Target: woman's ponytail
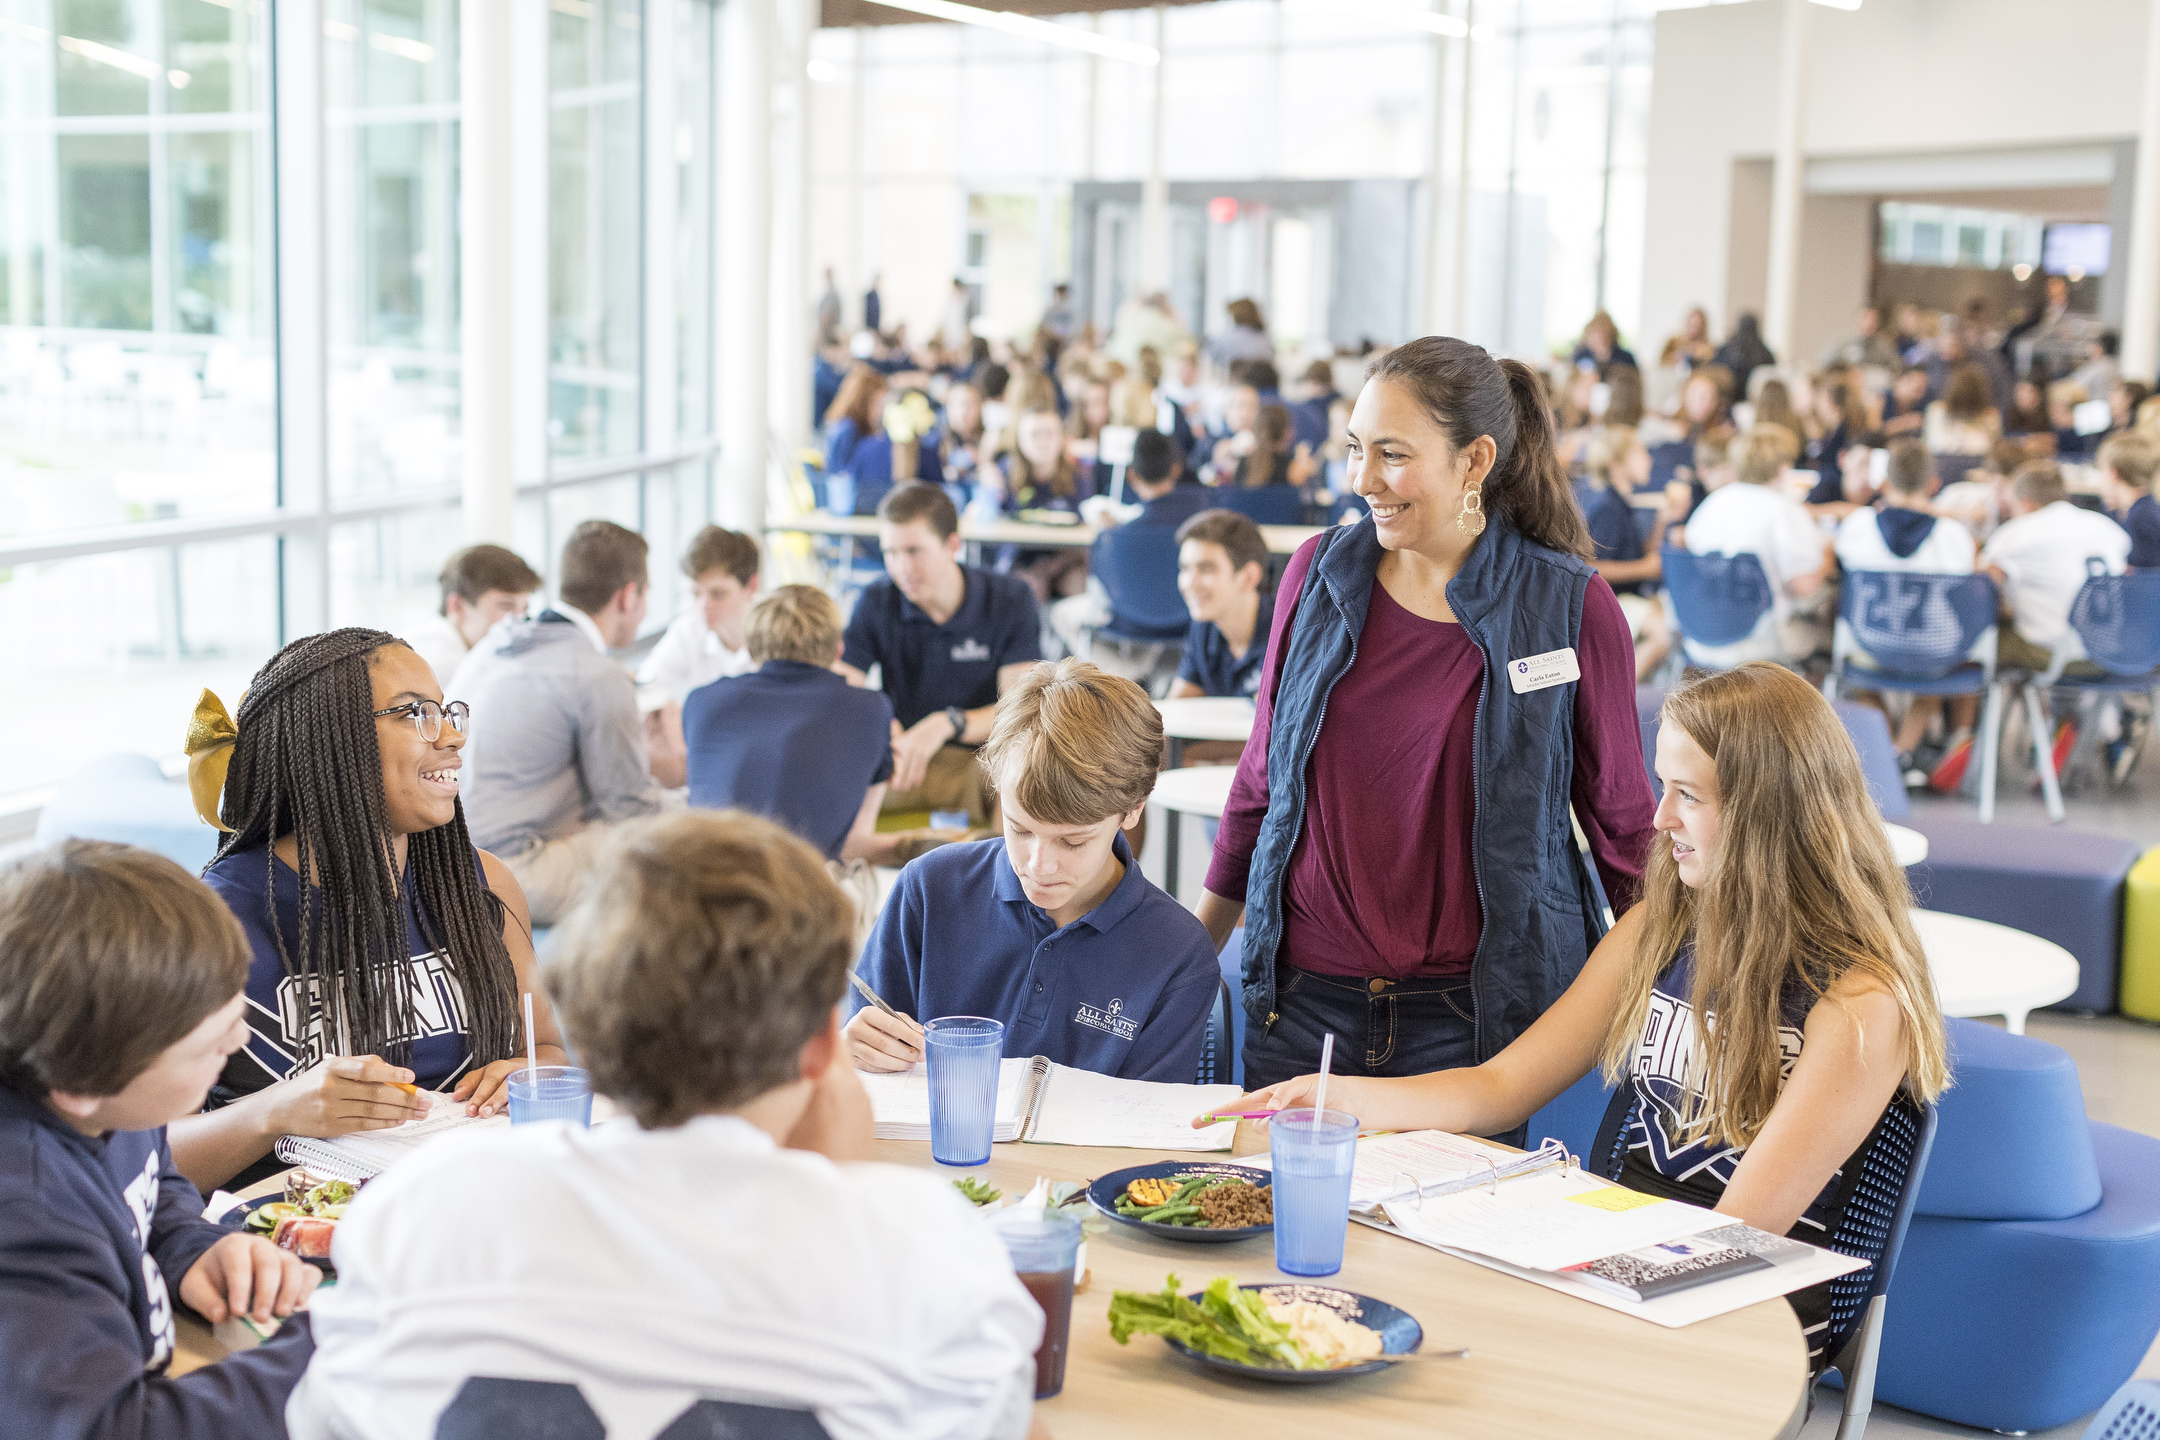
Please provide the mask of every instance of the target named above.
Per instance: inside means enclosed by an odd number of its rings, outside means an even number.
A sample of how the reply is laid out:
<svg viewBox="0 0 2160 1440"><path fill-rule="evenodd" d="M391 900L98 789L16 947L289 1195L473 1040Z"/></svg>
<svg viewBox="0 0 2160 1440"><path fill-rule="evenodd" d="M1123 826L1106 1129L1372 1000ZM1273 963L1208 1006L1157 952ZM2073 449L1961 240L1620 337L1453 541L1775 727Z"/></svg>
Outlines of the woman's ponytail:
<svg viewBox="0 0 2160 1440"><path fill-rule="evenodd" d="M1369 368L1368 377L1406 385L1458 450L1487 435L1493 441L1497 457L1483 487L1484 509L1503 515L1522 536L1540 545L1587 559L1595 555L1586 524L1559 459L1544 383L1534 369L1515 360L1496 360L1482 348L1454 337L1428 336L1389 350Z"/></svg>

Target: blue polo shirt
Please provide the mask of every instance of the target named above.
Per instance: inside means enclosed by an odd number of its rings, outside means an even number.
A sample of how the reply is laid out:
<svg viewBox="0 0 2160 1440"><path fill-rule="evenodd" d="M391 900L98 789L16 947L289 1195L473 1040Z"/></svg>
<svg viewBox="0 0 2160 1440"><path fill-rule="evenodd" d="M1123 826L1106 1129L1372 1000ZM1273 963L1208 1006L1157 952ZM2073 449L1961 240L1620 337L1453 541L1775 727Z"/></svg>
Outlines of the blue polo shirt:
<svg viewBox="0 0 2160 1440"><path fill-rule="evenodd" d="M2160 503L2150 493L2138 497L2119 520L2132 538L2132 548L2126 562L2133 569L2160 568Z"/></svg>
<svg viewBox="0 0 2160 1440"><path fill-rule="evenodd" d="M1576 480L1572 485L1595 547L1595 559L1602 561L1631 561L1643 558L1643 546L1632 503L1625 497L1585 480ZM1611 587L1618 593L1640 593L1640 582L1615 584Z"/></svg>
<svg viewBox="0 0 2160 1440"><path fill-rule="evenodd" d="M1129 1079L1193 1083L1220 977L1212 939L1199 920L1144 877L1121 834L1113 851L1126 868L1119 884L1096 909L1062 929L1027 899L1001 838L943 846L906 865L870 936L858 969L865 980L896 1009L918 1018L973 1014L1003 1021L1005 1057L1045 1056L1056 1063ZM851 993L851 1013L867 1003Z"/></svg>
<svg viewBox="0 0 2160 1440"><path fill-rule="evenodd" d="M884 694L854 687L834 672L796 661L770 659L754 672L718 680L690 692L682 707L690 804L708 808L736 807L776 819L836 860L870 787L891 778L891 705Z"/></svg>
<svg viewBox="0 0 2160 1440"><path fill-rule="evenodd" d="M846 629L843 660L858 671L881 666L883 689L901 726L911 726L930 714L954 706L974 710L997 701L997 672L1001 666L1040 660L1039 616L1033 595L1022 579L962 566L965 589L960 607L942 626L902 594L889 578L876 579L860 594Z"/></svg>
<svg viewBox="0 0 2160 1440"><path fill-rule="evenodd" d="M1212 622L1194 621L1188 632L1177 678L1197 684L1207 696L1255 696L1259 690L1262 666L1271 629L1274 591L1259 591L1255 623L1248 650L1242 656L1234 652L1219 627Z"/></svg>
<svg viewBox="0 0 2160 1440"><path fill-rule="evenodd" d="M1192 517L1211 507L1213 498L1209 488L1196 482L1181 482L1167 493L1155 499L1144 502L1141 515L1130 523L1144 525L1179 526Z"/></svg>

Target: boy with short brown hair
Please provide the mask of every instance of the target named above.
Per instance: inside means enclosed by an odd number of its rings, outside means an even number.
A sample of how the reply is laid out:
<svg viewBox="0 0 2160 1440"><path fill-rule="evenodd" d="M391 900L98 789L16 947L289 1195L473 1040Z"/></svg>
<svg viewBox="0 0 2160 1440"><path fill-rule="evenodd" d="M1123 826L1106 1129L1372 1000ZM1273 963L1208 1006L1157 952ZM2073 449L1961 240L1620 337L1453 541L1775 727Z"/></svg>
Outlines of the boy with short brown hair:
<svg viewBox="0 0 2160 1440"><path fill-rule="evenodd" d="M1144 877L1121 831L1137 821L1155 784L1163 743L1161 719L1141 687L1081 660L1035 664L1002 699L978 760L1002 804L1003 837L946 846L907 865L866 946L859 972L903 1018L860 1007L846 1030L858 1067L875 1070L902 1070L922 1059L921 1027L905 1016L976 1015L1003 1021L1006 1057L1042 1055L1058 1063L1125 1078L1192 1083L1220 977L1213 942L1199 920Z"/></svg>
<svg viewBox="0 0 2160 1440"><path fill-rule="evenodd" d="M748 653L744 630L749 611L758 599L760 552L752 536L709 524L697 533L681 562L681 571L692 583L693 603L673 619L638 671L639 683L659 686L679 702L691 692L720 678L746 673L756 665Z"/></svg>
<svg viewBox="0 0 2160 1440"><path fill-rule="evenodd" d="M314 1288L319 1272L266 1241L203 1221L201 1195L173 1166L164 1124L194 1110L249 1032L242 1014L249 950L237 920L207 887L169 860L128 846L71 839L0 871L0 1356L0 1409L10 1434L184 1440L267 1440L285 1435L284 1404L314 1350L306 1316L291 1319L268 1345L176 1379L164 1375L175 1349L174 1296L207 1319L291 1317Z"/></svg>
<svg viewBox="0 0 2160 1440"><path fill-rule="evenodd" d="M517 553L496 544L478 544L455 551L445 562L438 578L441 592L439 618L407 636L407 643L429 663L446 695L467 653L501 620L525 614L532 594L542 588L543 580Z"/></svg>
<svg viewBox="0 0 2160 1440"><path fill-rule="evenodd" d="M2140 430L2120 431L2103 442L2096 456L2096 465L2101 471L2106 503L2116 519L2131 536L2132 546L2127 563L2133 570L2160 566L2160 504L2151 493L2156 471L2160 471L2160 445Z"/></svg>

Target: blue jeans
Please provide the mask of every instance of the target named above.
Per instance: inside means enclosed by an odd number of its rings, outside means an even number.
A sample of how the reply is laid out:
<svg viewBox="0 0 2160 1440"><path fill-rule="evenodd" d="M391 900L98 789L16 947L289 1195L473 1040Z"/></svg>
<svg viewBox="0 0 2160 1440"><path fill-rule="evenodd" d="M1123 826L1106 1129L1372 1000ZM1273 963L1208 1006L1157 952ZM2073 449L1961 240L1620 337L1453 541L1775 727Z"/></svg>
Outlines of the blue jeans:
<svg viewBox="0 0 2160 1440"><path fill-rule="evenodd" d="M1249 1026L1244 1054L1244 1085L1250 1091L1317 1070L1324 1034L1336 1036L1330 1073L1372 1076L1409 1076L1475 1065L1475 1003L1468 977L1397 980L1376 980L1322 975L1285 965L1279 967L1275 1020ZM1522 1130L1495 1139L1520 1145Z"/></svg>

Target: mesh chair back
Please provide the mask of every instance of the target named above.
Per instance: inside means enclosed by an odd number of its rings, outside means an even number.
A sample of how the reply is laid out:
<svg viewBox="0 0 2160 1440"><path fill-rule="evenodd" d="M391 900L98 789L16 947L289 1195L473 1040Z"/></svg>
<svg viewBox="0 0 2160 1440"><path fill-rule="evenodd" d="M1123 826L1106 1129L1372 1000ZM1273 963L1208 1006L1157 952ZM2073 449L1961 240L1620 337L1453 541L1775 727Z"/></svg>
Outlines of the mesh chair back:
<svg viewBox="0 0 2160 1440"><path fill-rule="evenodd" d="M1752 553L1733 555L1697 555L1674 546L1663 549L1663 585L1670 596L1684 637L1699 644L1715 646L1735 643L1748 637L1772 604L1771 585L1758 557Z"/></svg>
<svg viewBox="0 0 2160 1440"><path fill-rule="evenodd" d="M1202 1085L1230 1083L1232 1042L1231 1035L1233 1003L1227 982L1219 979L1217 996L1209 1015L1202 1052L1195 1082Z"/></svg>
<svg viewBox="0 0 2160 1440"><path fill-rule="evenodd" d="M2133 1379L2123 1385L2097 1413L2080 1440L2160 1440L2160 1381Z"/></svg>
<svg viewBox="0 0 2160 1440"><path fill-rule="evenodd" d="M1269 485L1256 487L1221 487L1212 492L1211 499L1215 506L1245 515L1257 524L1296 525L1306 523L1306 503L1301 491L1288 485Z"/></svg>
<svg viewBox="0 0 2160 1440"><path fill-rule="evenodd" d="M1105 531L1096 538L1091 549L1091 572L1101 581L1110 600L1112 619L1102 630L1121 638L1167 642L1183 639L1190 625L1190 616L1177 589L1177 545L1175 528L1165 525L1127 524Z"/></svg>
<svg viewBox="0 0 2160 1440"><path fill-rule="evenodd" d="M2082 642L2088 660L2117 676L2142 676L2160 668L2160 570L2108 576L2099 560L2088 560L2089 576L2071 605L2070 623Z"/></svg>
<svg viewBox="0 0 2160 1440"><path fill-rule="evenodd" d="M1992 578L1980 573L1960 575L1855 570L1846 574L1840 597L1840 616L1848 623L1855 642L1886 671L1905 676L1934 678L1945 674L1961 665L1985 631L1997 622L1997 590Z"/></svg>

